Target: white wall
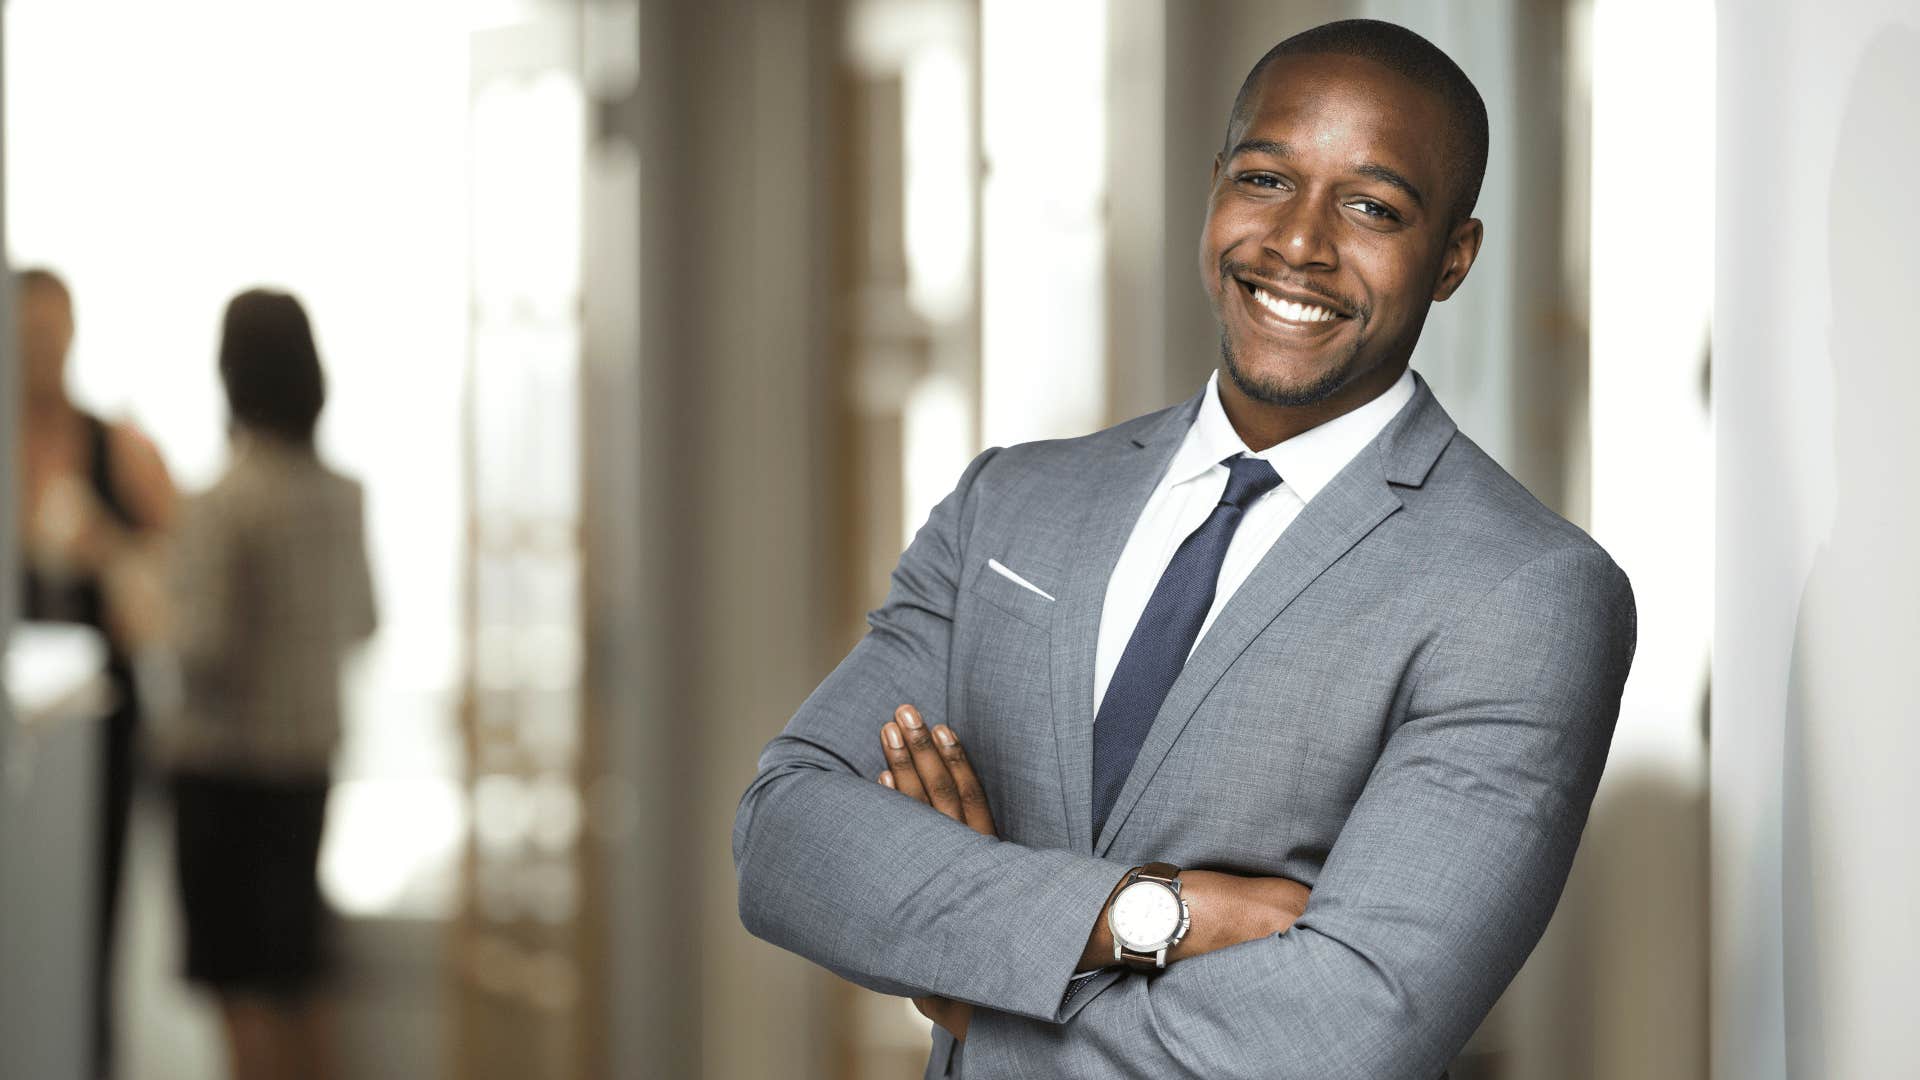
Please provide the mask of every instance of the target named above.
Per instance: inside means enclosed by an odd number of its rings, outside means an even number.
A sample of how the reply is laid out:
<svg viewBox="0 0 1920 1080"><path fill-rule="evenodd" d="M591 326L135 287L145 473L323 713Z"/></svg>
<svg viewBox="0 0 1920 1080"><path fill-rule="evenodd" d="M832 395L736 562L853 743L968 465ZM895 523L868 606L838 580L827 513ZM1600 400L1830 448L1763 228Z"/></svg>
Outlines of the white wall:
<svg viewBox="0 0 1920 1080"><path fill-rule="evenodd" d="M1907 323L1920 289L1920 209L1911 192L1920 163L1920 10L1902 0L1772 1L1721 6L1715 345L1719 463L1712 790L1714 1076L1743 1079L1920 1076L1911 982L1920 950L1920 789L1909 776L1920 757L1920 726L1908 682L1920 644L1920 573L1914 565L1920 498L1911 470L1920 457L1913 412L1920 395L1920 365ZM1688 192L1686 177L1658 177L1680 198L1708 203L1714 192Z"/></svg>

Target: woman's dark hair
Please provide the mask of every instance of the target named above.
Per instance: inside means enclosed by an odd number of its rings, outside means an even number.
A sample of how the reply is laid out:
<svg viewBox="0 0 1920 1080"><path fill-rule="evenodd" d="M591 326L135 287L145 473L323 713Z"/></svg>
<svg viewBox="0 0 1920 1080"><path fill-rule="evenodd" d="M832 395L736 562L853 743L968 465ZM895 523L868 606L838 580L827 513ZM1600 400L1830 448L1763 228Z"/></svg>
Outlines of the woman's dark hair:
<svg viewBox="0 0 1920 1080"><path fill-rule="evenodd" d="M236 295L226 308L219 358L220 371L233 421L242 427L310 447L325 397L325 384L309 320L299 301L287 293L255 288Z"/></svg>

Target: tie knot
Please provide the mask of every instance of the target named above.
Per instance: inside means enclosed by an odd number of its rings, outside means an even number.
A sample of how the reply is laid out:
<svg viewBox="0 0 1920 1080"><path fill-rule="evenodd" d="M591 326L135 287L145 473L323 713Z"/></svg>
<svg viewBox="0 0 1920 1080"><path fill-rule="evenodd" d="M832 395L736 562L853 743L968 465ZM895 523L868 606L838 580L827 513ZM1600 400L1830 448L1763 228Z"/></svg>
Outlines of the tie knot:
<svg viewBox="0 0 1920 1080"><path fill-rule="evenodd" d="M1234 506L1243 511L1261 496L1279 485L1283 480L1266 460L1241 454L1222 462L1230 471L1230 477L1220 503Z"/></svg>

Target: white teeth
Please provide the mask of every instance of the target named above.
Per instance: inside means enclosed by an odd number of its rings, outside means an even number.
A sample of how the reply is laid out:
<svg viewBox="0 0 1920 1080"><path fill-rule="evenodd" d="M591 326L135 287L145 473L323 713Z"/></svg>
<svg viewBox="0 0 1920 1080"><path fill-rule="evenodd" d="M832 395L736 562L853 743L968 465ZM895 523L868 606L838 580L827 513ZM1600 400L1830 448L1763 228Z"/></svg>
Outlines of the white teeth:
<svg viewBox="0 0 1920 1080"><path fill-rule="evenodd" d="M1262 289L1256 288L1252 289L1253 297L1264 307L1285 320L1296 322L1315 322L1330 321L1337 317L1331 310L1315 305L1304 305L1276 297Z"/></svg>

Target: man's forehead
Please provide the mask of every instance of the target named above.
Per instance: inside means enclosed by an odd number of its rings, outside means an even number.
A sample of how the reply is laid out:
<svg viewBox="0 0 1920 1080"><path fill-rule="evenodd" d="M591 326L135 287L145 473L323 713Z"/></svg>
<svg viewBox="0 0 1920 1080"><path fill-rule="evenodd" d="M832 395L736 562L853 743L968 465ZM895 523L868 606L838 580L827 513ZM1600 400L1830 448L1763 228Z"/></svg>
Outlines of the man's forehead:
<svg viewBox="0 0 1920 1080"><path fill-rule="evenodd" d="M1449 116L1439 95L1384 65L1365 58L1330 54L1280 55L1264 70L1252 90L1245 115L1228 148L1229 154L1246 143L1277 139L1303 150L1346 137L1362 137L1374 147L1374 153L1400 159L1407 164L1440 164L1451 134ZM1298 121L1312 121L1313 130L1275 130Z"/></svg>
<svg viewBox="0 0 1920 1080"><path fill-rule="evenodd" d="M1397 115L1410 110L1424 116L1444 117L1445 107L1439 94L1381 63L1364 57L1335 54L1301 54L1277 56L1260 74L1251 91L1249 118L1295 107L1305 103L1336 99L1348 103L1370 105L1383 115Z"/></svg>

